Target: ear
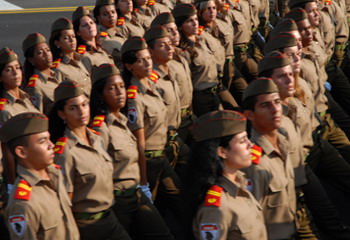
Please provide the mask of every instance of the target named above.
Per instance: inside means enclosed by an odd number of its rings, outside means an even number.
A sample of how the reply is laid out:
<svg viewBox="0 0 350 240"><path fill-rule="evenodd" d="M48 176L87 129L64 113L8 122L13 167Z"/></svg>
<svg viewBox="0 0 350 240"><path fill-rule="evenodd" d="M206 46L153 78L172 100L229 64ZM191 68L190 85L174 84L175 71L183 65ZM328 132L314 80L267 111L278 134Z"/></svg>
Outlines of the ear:
<svg viewBox="0 0 350 240"><path fill-rule="evenodd" d="M57 48L59 48L59 41L57 40L55 40L54 43Z"/></svg>
<svg viewBox="0 0 350 240"><path fill-rule="evenodd" d="M153 49L149 47L148 46L148 50L152 58L154 55L154 49Z"/></svg>
<svg viewBox="0 0 350 240"><path fill-rule="evenodd" d="M17 156L21 159L25 159L27 156L27 154L26 147L22 146L18 146L15 148L15 152Z"/></svg>
<svg viewBox="0 0 350 240"><path fill-rule="evenodd" d="M29 59L28 57L28 61L34 66L35 66L34 62L34 58L30 57Z"/></svg>
<svg viewBox="0 0 350 240"><path fill-rule="evenodd" d="M226 152L225 148L224 148L220 146L220 147L217 148L217 154L220 158L225 159L226 159Z"/></svg>
<svg viewBox="0 0 350 240"><path fill-rule="evenodd" d="M63 120L66 120L66 117L64 112L60 110L57 111L59 117Z"/></svg>
<svg viewBox="0 0 350 240"><path fill-rule="evenodd" d="M131 64L129 64L125 63L125 66L131 73L132 69Z"/></svg>
<svg viewBox="0 0 350 240"><path fill-rule="evenodd" d="M254 119L254 112L251 110L244 110L244 114L247 119L251 121L255 120Z"/></svg>

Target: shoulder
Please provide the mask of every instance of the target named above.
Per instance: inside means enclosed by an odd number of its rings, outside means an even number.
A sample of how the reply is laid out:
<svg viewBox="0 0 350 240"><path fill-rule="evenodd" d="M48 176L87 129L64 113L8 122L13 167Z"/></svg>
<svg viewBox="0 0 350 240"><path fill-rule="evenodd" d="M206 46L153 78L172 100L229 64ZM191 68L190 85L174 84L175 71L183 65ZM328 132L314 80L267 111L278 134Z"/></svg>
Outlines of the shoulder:
<svg viewBox="0 0 350 240"><path fill-rule="evenodd" d="M221 199L223 192L223 188L217 185L214 185L210 187L207 192L206 195L204 203L204 206L207 207L211 206L220 207L221 203Z"/></svg>
<svg viewBox="0 0 350 240"><path fill-rule="evenodd" d="M29 79L26 87L28 88L32 88L36 87L38 83L39 75L37 74L33 74Z"/></svg>

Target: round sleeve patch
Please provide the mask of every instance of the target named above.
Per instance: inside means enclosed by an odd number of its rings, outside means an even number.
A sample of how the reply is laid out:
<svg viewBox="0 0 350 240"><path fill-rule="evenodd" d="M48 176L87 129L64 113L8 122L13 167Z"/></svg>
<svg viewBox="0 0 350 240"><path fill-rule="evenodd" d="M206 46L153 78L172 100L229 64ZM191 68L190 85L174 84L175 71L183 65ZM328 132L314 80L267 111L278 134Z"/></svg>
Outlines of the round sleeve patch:
<svg viewBox="0 0 350 240"><path fill-rule="evenodd" d="M26 221L24 215L14 215L9 217L9 222L11 229L16 235L20 237L24 234L26 226Z"/></svg>
<svg viewBox="0 0 350 240"><path fill-rule="evenodd" d="M133 124L134 123L136 122L137 116L136 108L134 107L130 107L128 110L128 114L127 114L129 122Z"/></svg>
<svg viewBox="0 0 350 240"><path fill-rule="evenodd" d="M213 223L204 223L206 224L201 224L200 229L201 240L218 240L220 237L220 232L219 227L217 224Z"/></svg>

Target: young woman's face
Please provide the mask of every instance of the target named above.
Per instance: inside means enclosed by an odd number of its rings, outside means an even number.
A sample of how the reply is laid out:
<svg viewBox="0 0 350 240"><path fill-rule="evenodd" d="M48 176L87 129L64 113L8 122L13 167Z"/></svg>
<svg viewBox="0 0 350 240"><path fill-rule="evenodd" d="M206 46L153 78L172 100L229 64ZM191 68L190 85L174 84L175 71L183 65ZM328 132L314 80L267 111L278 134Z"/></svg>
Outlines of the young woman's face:
<svg viewBox="0 0 350 240"><path fill-rule="evenodd" d="M181 29L185 36L188 37L199 34L198 33L198 19L197 15L193 15L190 17L182 24Z"/></svg>
<svg viewBox="0 0 350 240"><path fill-rule="evenodd" d="M77 44L76 37L73 29L66 29L61 31L61 35L59 39L55 41L56 46L65 54L73 52L76 50Z"/></svg>
<svg viewBox="0 0 350 240"><path fill-rule="evenodd" d="M132 0L118 0L117 6L119 9L123 14L127 14L133 11L133 4Z"/></svg>
<svg viewBox="0 0 350 240"><path fill-rule="evenodd" d="M217 14L217 11L216 6L214 1L208 1L206 8L203 12L201 17L205 21L203 22L209 23L213 22L216 18Z"/></svg>
<svg viewBox="0 0 350 240"><path fill-rule="evenodd" d="M83 94L80 96L68 99L64 107L63 111L58 111L58 114L61 119L65 121L67 125L71 130L77 128L84 126L85 126L89 123L90 117L90 110L88 98Z"/></svg>
<svg viewBox="0 0 350 240"><path fill-rule="evenodd" d="M16 60L9 63L7 63L5 67L1 73L0 78L0 82L3 86L5 90L9 90L17 88L22 84L22 72L21 67L18 60Z"/></svg>
<svg viewBox="0 0 350 240"><path fill-rule="evenodd" d="M39 71L44 70L51 67L52 65L52 54L50 49L47 43L40 43L35 46L33 54L33 57L29 58L29 60L35 67L35 68L39 70Z"/></svg>
<svg viewBox="0 0 350 240"><path fill-rule="evenodd" d="M135 77L139 79L144 78L150 76L151 72L152 72L153 64L150 53L149 53L148 49L144 49L139 51L136 53L137 60L135 63L131 64L125 64L128 69Z"/></svg>
<svg viewBox="0 0 350 240"><path fill-rule="evenodd" d="M88 16L84 16L80 19L79 30L77 31L77 35L81 37L83 40L88 41L96 37L97 33L97 28L95 22Z"/></svg>
<svg viewBox="0 0 350 240"><path fill-rule="evenodd" d="M245 168L251 165L251 154L250 150L252 146L252 145L249 139L246 131L243 132L238 134L237 134L231 139L227 148L225 148L219 147L218 151L218 155L223 159L224 166L224 169L240 169Z"/></svg>
<svg viewBox="0 0 350 240"><path fill-rule="evenodd" d="M126 91L124 82L120 75L115 75L108 78L105 85L103 89L103 99L109 109L114 110L120 109L124 107L126 102Z"/></svg>
<svg viewBox="0 0 350 240"><path fill-rule="evenodd" d="M116 26L118 16L114 5L105 5L100 8L100 12L99 16L97 16L99 23L107 28L112 28Z"/></svg>

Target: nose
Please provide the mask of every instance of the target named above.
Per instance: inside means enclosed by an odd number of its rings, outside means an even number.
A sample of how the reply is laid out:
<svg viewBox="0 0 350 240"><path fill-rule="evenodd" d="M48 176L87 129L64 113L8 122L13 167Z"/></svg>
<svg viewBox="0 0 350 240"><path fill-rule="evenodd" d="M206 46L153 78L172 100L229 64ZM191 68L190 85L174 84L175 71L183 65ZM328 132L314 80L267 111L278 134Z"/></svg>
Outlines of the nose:
<svg viewBox="0 0 350 240"><path fill-rule="evenodd" d="M53 144L51 140L49 140L49 150L53 149L55 145Z"/></svg>

